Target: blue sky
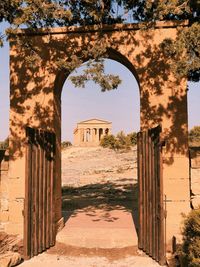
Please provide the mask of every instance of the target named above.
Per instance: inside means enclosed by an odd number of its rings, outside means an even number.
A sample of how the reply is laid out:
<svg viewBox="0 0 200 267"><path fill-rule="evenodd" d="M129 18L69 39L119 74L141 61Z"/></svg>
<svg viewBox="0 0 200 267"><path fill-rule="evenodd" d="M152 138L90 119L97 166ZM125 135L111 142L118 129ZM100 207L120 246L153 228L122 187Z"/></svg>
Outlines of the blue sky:
<svg viewBox="0 0 200 267"><path fill-rule="evenodd" d="M110 60L106 60L105 66L106 72L114 71L114 74L118 74L122 80L122 83L117 90L102 93L98 85L96 85L92 82L87 83L86 88L75 88L68 78L64 85L62 95L62 139L72 141L73 137L73 130L76 126L76 123L82 120L93 118L99 118L112 121L113 125L113 133L116 133L123 129L126 133L139 130L139 91L137 83L134 77L127 68L117 62ZM0 49L0 130L0 140L4 140L8 136L9 130L9 46L6 41L4 47ZM199 102L200 98L200 83L189 83L188 102L188 109L189 129L196 125L200 125L200 106ZM2 32L5 25L0 25L0 32Z"/></svg>
<svg viewBox="0 0 200 267"><path fill-rule="evenodd" d="M100 87L93 82L88 82L85 88L75 88L68 78L64 85L62 93L62 137L66 140L72 140L72 130L76 127L76 123L82 120L93 118L98 118L107 120L112 122L112 132L115 134L122 130L127 133L139 130L139 90L137 82L131 72L121 64L112 60L105 60L105 72L113 72L123 78L122 82L116 90L101 92Z"/></svg>

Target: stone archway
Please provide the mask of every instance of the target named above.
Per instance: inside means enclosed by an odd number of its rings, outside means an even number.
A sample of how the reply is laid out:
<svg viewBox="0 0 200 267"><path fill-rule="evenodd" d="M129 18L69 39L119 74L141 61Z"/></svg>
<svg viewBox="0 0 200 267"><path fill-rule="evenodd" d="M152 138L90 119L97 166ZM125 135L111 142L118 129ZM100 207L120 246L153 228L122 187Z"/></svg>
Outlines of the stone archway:
<svg viewBox="0 0 200 267"><path fill-rule="evenodd" d="M26 126L54 132L56 136L55 178L56 182L54 190L55 212L55 222L58 228L62 222L61 209L61 166L60 162L61 126L61 91L66 78L69 74L67 70L58 70L56 63L57 58L63 58L66 62L70 62L70 57L74 52L81 57L85 46L92 46L100 40L106 43L108 48L108 57L120 62L130 69L136 78L140 87L140 114L142 131L162 124L162 132L161 137L165 144L163 151L163 196L167 213L166 224L166 244L170 250L172 237L180 237L180 231L181 213L189 211L190 207L188 146L187 139L187 79L177 79L170 67L170 60L162 49L161 42L169 36L175 39L178 27L188 26L183 22L178 23L168 22L158 22L154 29L144 30L137 24L104 26L100 28L96 26L84 27L57 28L48 30L43 29L33 32L26 30L19 30L18 35L22 38L28 38L33 48L37 50L41 58L38 66L34 69L27 64L24 58L28 56L28 50L19 44L15 43L15 36L10 41L11 48L10 53L11 86L10 93L10 156L8 180L9 206L7 213L9 218L5 224L6 232L23 234L24 228L24 219L23 215L25 199L26 133Z"/></svg>

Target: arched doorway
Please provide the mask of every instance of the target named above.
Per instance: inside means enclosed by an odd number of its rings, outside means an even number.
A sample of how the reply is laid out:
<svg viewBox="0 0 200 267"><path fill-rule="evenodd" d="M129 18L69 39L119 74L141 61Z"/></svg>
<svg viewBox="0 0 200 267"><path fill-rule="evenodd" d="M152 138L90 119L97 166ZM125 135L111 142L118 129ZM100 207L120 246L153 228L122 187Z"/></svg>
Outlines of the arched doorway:
<svg viewBox="0 0 200 267"><path fill-rule="evenodd" d="M59 204L56 209L58 209L56 213L61 217L61 155L61 149L60 151L61 143L61 111L61 98L63 86L70 73L68 73L64 70L62 70L57 72L57 75L55 81L54 87L54 91L56 103L56 109L57 113L53 114L55 115L54 121L55 119L56 127L55 129L56 133L58 145L57 143L57 149L58 149L56 153L60 155L57 158L57 163L56 161L57 171L57 180L58 186L57 190L56 190L58 194L57 198L59 202ZM136 71L134 67L122 54L118 52L113 49L108 49L107 54L107 58L111 59L120 63L128 69L134 76L137 82L138 83L139 79ZM104 129L100 128L97 133L98 135L98 139L100 142L102 135L103 137L103 130ZM89 140L88 138L89 133L89 129L85 129L87 130L84 133L84 140ZM139 91L140 93L140 88L139 83L138 86Z"/></svg>
<svg viewBox="0 0 200 267"><path fill-rule="evenodd" d="M30 179L25 171L26 153L26 126L52 132L56 135L55 156L55 174L54 178L56 182L54 189L55 211L54 221L59 228L61 217L61 196L60 151L61 138L60 127L60 95L63 84L68 74L66 69L59 72L55 62L58 57L63 58L70 63L71 52L80 54L84 46L93 46L97 40L101 40L107 44L109 57L120 62L129 68L134 74L140 85L140 108L141 130L145 130L162 124L162 139L166 145L163 151L163 166L164 192L167 213L166 224L167 222L166 243L170 246L172 236L180 235L179 226L181 219L181 213L189 211L190 196L189 191L189 171L187 132L187 102L186 79L177 79L170 68L170 60L163 51L162 41L170 35L175 38L177 31L177 24L169 22L158 22L153 31L140 29L139 25L119 25L105 26L101 29L95 28L89 29L85 28L61 29L31 33L27 31L21 31L17 33L25 38L31 38L33 46L40 48L41 60L38 67L34 70L23 61L29 53L28 48L12 43L11 47L11 84L10 133L10 155L9 176L13 182L9 186L9 191L14 193L9 201L9 215L15 210L16 216L9 216L7 229L12 233L16 228L16 232L21 233L25 228L23 213L23 203L27 204L27 193L24 189L14 190L19 183L23 184ZM175 186L183 193L178 195L174 190ZM16 217L18 226L14 228L16 224ZM26 211L30 211L29 205ZM181 165L181 173L179 170Z"/></svg>
<svg viewBox="0 0 200 267"><path fill-rule="evenodd" d="M134 224L137 219L137 193L136 152L136 148L132 147L125 153L117 153L113 150L110 150L99 147L84 147L74 146L62 152L62 184L63 188L62 193L62 197L63 201L62 210L65 222L65 229L59 233L57 240L65 240L65 244L75 244L76 238L73 232L73 225L76 225L76 229L79 233L79 247L83 247L88 251L88 246L105 248L109 254L114 249L117 243L118 249L122 248L126 245L137 246L137 236ZM103 118L112 121L112 132L104 126L97 129L96 134L101 129L105 135L110 133L116 134L123 129L128 133L139 130L139 91L138 84L133 75L125 66L113 60L105 59L106 63L110 69L116 69L115 74L121 74L120 76L123 80L121 86L116 90L101 93L100 89L91 82L83 88L75 88L70 82L68 78L63 86L61 102L62 106L62 140L69 140L73 128L67 127L67 124L76 125L76 121L81 121L87 118ZM131 215L134 209L134 221ZM91 124L96 120L89 120ZM88 241L84 246L84 239ZM81 130L84 125L82 121ZM65 108L68 104L69 108ZM84 107L88 107L87 111ZM73 175L72 169L75 171Z"/></svg>

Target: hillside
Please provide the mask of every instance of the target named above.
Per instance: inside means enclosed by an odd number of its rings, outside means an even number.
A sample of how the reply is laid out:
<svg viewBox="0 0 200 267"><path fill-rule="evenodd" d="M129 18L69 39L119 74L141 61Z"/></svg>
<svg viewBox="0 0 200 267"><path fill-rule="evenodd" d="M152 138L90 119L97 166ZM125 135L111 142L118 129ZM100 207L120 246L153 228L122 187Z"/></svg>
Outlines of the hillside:
<svg viewBox="0 0 200 267"><path fill-rule="evenodd" d="M137 152L135 147L130 151L125 153L121 152L116 152L112 150L107 148L97 147L89 147L91 148L83 147L69 147L62 151L62 186L82 186L90 184L104 183L110 181L114 182L121 180L127 181L135 183L137 179L137 169L136 156Z"/></svg>

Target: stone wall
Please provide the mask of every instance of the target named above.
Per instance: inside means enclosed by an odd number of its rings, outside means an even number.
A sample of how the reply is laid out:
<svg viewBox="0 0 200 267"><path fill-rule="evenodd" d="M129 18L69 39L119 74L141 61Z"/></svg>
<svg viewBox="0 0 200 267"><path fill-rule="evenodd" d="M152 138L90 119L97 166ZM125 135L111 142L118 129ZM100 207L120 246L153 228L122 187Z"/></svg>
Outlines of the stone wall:
<svg viewBox="0 0 200 267"><path fill-rule="evenodd" d="M180 224L182 220L182 213L190 211L188 142L187 109L187 82L185 78L177 79L176 74L170 69L171 58L164 52L162 42L170 36L175 41L180 27L187 27L187 21L175 23L171 22L157 22L154 29L143 30L143 25L132 24L124 24L84 27L54 28L46 30L42 29L32 32L25 30L17 30L18 37L31 42L32 46L39 51L40 60L36 69L29 68L25 59L30 55L29 49L20 42L16 42L16 38L13 34L10 39L10 94L9 149L10 153L9 168L9 223L7 228L10 234L23 234L24 228L24 219L23 215L25 195L26 137L25 126L55 132L56 136L56 159L55 208L55 221L59 221L61 217L61 100L62 88L68 73L65 69L59 70L56 63L59 57L65 61L71 63L71 54L81 57L83 62L87 62L91 58L85 56L84 49L92 49L96 44L103 43L107 49L106 57L121 63L131 71L137 80L140 88L140 127L141 131L161 125L162 129L161 139L166 141L166 145L163 149L163 193L166 197L166 207L167 211L166 224L166 242L171 246L172 237L180 234Z"/></svg>
<svg viewBox="0 0 200 267"><path fill-rule="evenodd" d="M6 225L7 224L9 219L8 200L8 173L9 161L9 157L7 151L3 150L0 150L0 231L5 231Z"/></svg>
<svg viewBox="0 0 200 267"><path fill-rule="evenodd" d="M200 204L200 147L191 147L190 150L190 169L191 187L191 201L193 208L197 208Z"/></svg>

